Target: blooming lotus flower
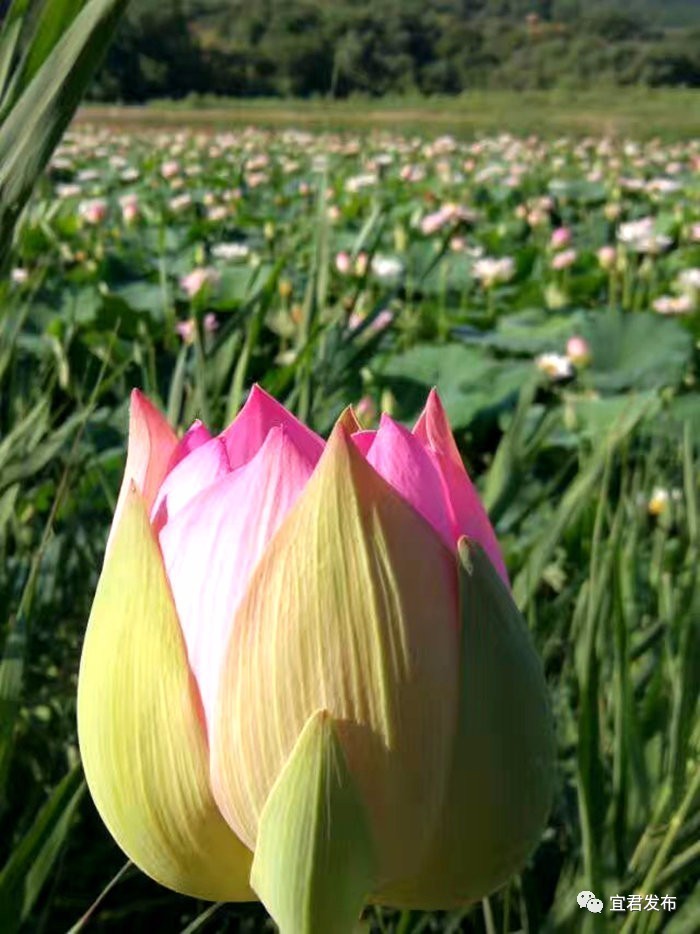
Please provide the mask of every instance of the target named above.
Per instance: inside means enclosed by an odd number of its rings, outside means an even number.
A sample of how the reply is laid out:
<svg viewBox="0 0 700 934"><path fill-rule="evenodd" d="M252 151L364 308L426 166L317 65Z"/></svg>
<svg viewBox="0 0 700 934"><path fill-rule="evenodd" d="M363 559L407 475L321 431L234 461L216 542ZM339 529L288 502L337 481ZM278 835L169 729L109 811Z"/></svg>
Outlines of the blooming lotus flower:
<svg viewBox="0 0 700 934"><path fill-rule="evenodd" d="M107 203L102 199L94 199L82 202L79 206L79 214L82 219L89 224L93 225L97 225L103 222L107 215Z"/></svg>
<svg viewBox="0 0 700 934"><path fill-rule="evenodd" d="M554 270L562 270L568 268L573 265L577 258L577 252L574 248L563 250L554 254L551 259L551 265Z"/></svg>
<svg viewBox="0 0 700 934"><path fill-rule="evenodd" d="M215 269L211 267L197 267L181 278L180 283L181 287L190 299L195 297L207 286L215 286L220 281L220 273Z"/></svg>
<svg viewBox="0 0 700 934"><path fill-rule="evenodd" d="M572 238L572 234L570 229L566 227L558 227L552 233L550 239L550 246L555 250L561 249L569 245Z"/></svg>
<svg viewBox="0 0 700 934"><path fill-rule="evenodd" d="M512 278L515 273L515 261L510 257L495 258L493 257L484 257L476 260L472 268L473 274L480 281L483 288L487 289L491 288L497 284L507 282Z"/></svg>
<svg viewBox="0 0 700 934"><path fill-rule="evenodd" d="M548 352L538 355L535 359L535 363L539 371L540 371L554 381L565 380L571 378L574 374L574 368L573 363L569 356Z"/></svg>
<svg viewBox="0 0 700 934"><path fill-rule="evenodd" d="M78 734L87 782L103 821L129 858L156 880L180 892L211 900L262 900L283 932L350 932L367 901L401 907L446 908L471 902L499 886L522 865L544 826L552 790L553 740L542 669L511 596L497 538L462 464L438 396L433 392L412 432L384 415L377 431L362 431L350 409L342 415L326 443L256 386L236 420L215 438L197 421L179 441L159 412L138 391L133 394L126 468L83 649L78 688Z"/></svg>

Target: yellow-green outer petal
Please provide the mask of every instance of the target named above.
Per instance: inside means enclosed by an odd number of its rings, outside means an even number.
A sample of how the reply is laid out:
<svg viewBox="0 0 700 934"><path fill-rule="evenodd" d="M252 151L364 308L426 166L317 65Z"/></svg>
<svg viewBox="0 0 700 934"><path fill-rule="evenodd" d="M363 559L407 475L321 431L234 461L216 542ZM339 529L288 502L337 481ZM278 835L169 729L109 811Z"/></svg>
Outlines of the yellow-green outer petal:
<svg viewBox="0 0 700 934"><path fill-rule="evenodd" d="M268 795L307 720L316 710L325 709L335 721L348 766L361 791L376 841L382 881L417 869L441 807L456 721L458 648L457 587L454 559L432 528L369 466L341 427L336 428L309 483L262 558L238 612L228 648L211 738L213 788L222 812L247 845L254 849L259 818Z"/></svg>
<svg viewBox="0 0 700 934"><path fill-rule="evenodd" d="M325 711L320 711L307 722L262 811L251 877L252 885L283 934L352 934L374 882L375 861L367 816L358 791L349 772L333 721Z"/></svg>
<svg viewBox="0 0 700 934"><path fill-rule="evenodd" d="M521 867L541 836L551 804L555 773L555 742L544 674L528 630L508 590L480 546L463 538L460 543L460 571L462 612L461 691L459 722L451 779L440 826L428 860L418 876L381 892L376 900L383 904L429 910L454 907L479 899L500 886Z"/></svg>
<svg viewBox="0 0 700 934"><path fill-rule="evenodd" d="M125 498L123 510L100 578L83 647L78 686L78 728L81 754L87 782L98 812L120 847L144 872L162 884L183 893L212 900L247 900L255 898L248 884L252 856L226 824L216 807L209 785L206 740L199 713L199 696L188 666L185 647L156 540L149 523L142 498L133 486Z"/></svg>

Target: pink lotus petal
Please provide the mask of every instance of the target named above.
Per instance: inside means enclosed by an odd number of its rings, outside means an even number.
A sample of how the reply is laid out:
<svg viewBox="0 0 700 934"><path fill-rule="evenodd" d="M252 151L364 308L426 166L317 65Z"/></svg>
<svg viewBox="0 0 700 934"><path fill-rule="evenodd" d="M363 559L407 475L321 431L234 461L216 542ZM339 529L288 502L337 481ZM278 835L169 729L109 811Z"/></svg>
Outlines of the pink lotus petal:
<svg viewBox="0 0 700 934"><path fill-rule="evenodd" d="M131 395L128 446L126 466L107 544L109 550L113 530L117 527L126 497L132 481L144 499L147 509L151 509L159 488L166 474L172 454L177 445L177 439L170 425L160 411L138 390L133 390Z"/></svg>
<svg viewBox="0 0 700 934"><path fill-rule="evenodd" d="M223 441L218 436L197 447L171 469L160 488L151 513L151 518L157 532L193 498L216 481L230 472L229 461Z"/></svg>
<svg viewBox="0 0 700 934"><path fill-rule="evenodd" d="M314 465L320 456L324 446L323 440L290 413L276 400L256 384L252 388L244 406L233 422L221 435L226 447L232 469L236 469L249 461L257 454L271 429L278 426L283 427L288 437L305 457Z"/></svg>
<svg viewBox="0 0 700 934"><path fill-rule="evenodd" d="M245 592L251 575L265 548L305 485L314 467L284 428L271 428L255 457L242 467L219 480L191 500L160 532L160 542L166 568L194 674L200 688L206 721L211 726L219 678L219 667L224 656L236 610Z"/></svg>
<svg viewBox="0 0 700 934"><path fill-rule="evenodd" d="M363 455L366 458L377 434L377 430L363 430L352 433L351 438L353 442Z"/></svg>
<svg viewBox="0 0 700 934"><path fill-rule="evenodd" d="M384 413L380 421L380 425L366 458L379 474L420 514L427 520L440 535L450 549L454 549L456 541L453 535L449 512L446 506L440 475L419 439Z"/></svg>
<svg viewBox="0 0 700 934"><path fill-rule="evenodd" d="M413 430L415 437L419 439L430 455L442 479L444 493L452 521L454 541L465 535L474 540L484 548L494 567L509 587L509 579L496 536L487 514L465 469L449 425L447 417L437 392L434 388L430 393L426 405Z"/></svg>
<svg viewBox="0 0 700 934"><path fill-rule="evenodd" d="M171 471L176 465L193 451L202 445L211 440L211 434L199 419L196 419L179 441L172 455L168 470Z"/></svg>

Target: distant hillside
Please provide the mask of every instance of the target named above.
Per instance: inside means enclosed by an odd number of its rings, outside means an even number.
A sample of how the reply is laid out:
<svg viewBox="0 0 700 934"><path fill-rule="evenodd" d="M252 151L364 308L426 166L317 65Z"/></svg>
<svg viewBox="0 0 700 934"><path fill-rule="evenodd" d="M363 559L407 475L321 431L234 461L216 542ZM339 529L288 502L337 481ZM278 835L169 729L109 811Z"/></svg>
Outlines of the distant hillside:
<svg viewBox="0 0 700 934"><path fill-rule="evenodd" d="M474 88L542 89L560 86L585 87L593 85L700 86L700 0L592 0L248 0L133 0L131 10L94 88L95 98L135 101L156 97L181 97L191 93L236 96L301 96L346 97L353 94L455 94Z"/></svg>
<svg viewBox="0 0 700 934"><path fill-rule="evenodd" d="M629 11L639 9L640 13L646 13L654 18L660 24L664 26L700 26L700 0L636 0L627 3L621 2L619 5L621 9Z"/></svg>

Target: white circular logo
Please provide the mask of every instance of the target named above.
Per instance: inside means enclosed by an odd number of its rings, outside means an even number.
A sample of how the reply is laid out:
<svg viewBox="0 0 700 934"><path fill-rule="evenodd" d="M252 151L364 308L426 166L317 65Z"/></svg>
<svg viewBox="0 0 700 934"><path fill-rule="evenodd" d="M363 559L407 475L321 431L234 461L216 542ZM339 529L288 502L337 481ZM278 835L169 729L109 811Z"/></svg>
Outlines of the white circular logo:
<svg viewBox="0 0 700 934"><path fill-rule="evenodd" d="M577 901L580 908L586 907L591 899L595 899L594 892L585 890L578 893L577 897Z"/></svg>
<svg viewBox="0 0 700 934"><path fill-rule="evenodd" d="M602 912L603 906L603 901L593 896L587 903L587 907L590 912L594 913L598 913Z"/></svg>

